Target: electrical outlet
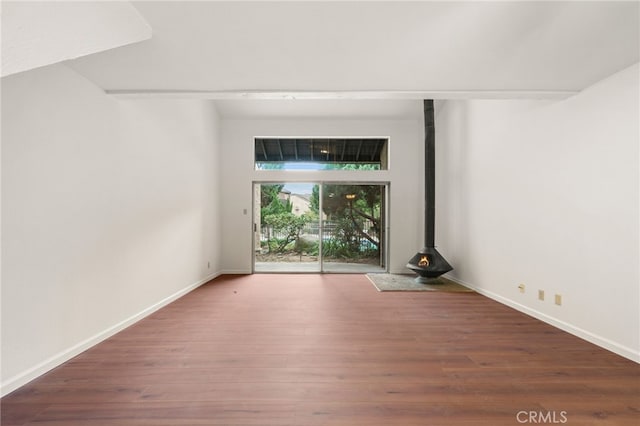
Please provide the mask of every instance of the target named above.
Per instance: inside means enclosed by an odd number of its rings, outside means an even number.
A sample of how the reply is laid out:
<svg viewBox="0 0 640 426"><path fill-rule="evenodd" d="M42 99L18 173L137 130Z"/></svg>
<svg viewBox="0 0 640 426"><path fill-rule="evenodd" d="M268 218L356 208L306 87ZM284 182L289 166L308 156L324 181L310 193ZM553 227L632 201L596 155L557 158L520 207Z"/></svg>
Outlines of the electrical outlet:
<svg viewBox="0 0 640 426"><path fill-rule="evenodd" d="M539 300L544 301L545 297L545 293L544 290L538 290L538 298Z"/></svg>
<svg viewBox="0 0 640 426"><path fill-rule="evenodd" d="M520 291L520 293L524 293L525 291L525 285L523 284L519 284L518 287Z"/></svg>
<svg viewBox="0 0 640 426"><path fill-rule="evenodd" d="M207 267L209 270L210 266L210 262L207 263Z"/></svg>
<svg viewBox="0 0 640 426"><path fill-rule="evenodd" d="M556 294L555 297L555 304L559 306L563 305L562 304L562 296L560 294Z"/></svg>

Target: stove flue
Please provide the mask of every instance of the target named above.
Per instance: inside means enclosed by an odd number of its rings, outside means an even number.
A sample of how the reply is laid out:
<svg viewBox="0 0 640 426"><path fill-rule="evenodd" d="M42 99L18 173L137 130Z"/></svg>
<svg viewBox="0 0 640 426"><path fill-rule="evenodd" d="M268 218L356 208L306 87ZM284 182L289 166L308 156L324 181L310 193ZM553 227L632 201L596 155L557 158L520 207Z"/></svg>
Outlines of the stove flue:
<svg viewBox="0 0 640 426"><path fill-rule="evenodd" d="M425 246L415 255L411 258L406 267L412 270L418 274L417 281L425 283L434 282L436 278L443 274L452 270L453 268L435 248L435 125L434 104L433 100L424 100L425 144Z"/></svg>

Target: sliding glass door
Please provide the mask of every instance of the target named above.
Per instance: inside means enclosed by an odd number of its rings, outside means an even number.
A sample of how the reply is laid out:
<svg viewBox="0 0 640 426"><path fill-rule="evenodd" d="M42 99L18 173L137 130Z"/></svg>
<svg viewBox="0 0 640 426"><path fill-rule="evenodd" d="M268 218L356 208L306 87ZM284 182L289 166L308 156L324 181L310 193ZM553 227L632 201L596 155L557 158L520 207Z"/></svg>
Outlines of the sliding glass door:
<svg viewBox="0 0 640 426"><path fill-rule="evenodd" d="M321 272L320 253L320 225L317 204L312 204L312 199L313 190L319 185L311 183L268 183L254 184L254 272Z"/></svg>
<svg viewBox="0 0 640 426"><path fill-rule="evenodd" d="M281 183L254 183L254 272L384 272L386 268L386 210L387 188L386 184L318 183L285 182Z"/></svg>

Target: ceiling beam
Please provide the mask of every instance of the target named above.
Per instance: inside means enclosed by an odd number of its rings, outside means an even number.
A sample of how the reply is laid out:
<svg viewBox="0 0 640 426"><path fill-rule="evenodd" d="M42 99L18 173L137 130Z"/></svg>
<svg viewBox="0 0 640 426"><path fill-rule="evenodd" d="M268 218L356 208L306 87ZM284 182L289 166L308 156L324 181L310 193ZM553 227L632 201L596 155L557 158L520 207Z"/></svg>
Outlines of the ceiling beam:
<svg viewBox="0 0 640 426"><path fill-rule="evenodd" d="M284 159L283 152L282 148L281 141L280 139L277 139L277 144L279 151L280 160L283 161Z"/></svg>
<svg viewBox="0 0 640 426"><path fill-rule="evenodd" d="M260 91L246 90L224 91L174 90L105 90L105 94L122 99L142 99L147 98L221 100L305 100L340 99L368 100L383 99L397 100L448 99L537 99L560 100L568 98L580 92L573 90L452 90L439 91L421 90L380 90L358 91Z"/></svg>
<svg viewBox="0 0 640 426"><path fill-rule="evenodd" d="M268 159L268 157L264 143L264 141L262 140L260 140L260 143L264 157L265 161L269 160Z"/></svg>
<svg viewBox="0 0 640 426"><path fill-rule="evenodd" d="M374 150L372 151L370 160L373 161L375 160L375 157L378 151L379 141L376 141L375 143Z"/></svg>

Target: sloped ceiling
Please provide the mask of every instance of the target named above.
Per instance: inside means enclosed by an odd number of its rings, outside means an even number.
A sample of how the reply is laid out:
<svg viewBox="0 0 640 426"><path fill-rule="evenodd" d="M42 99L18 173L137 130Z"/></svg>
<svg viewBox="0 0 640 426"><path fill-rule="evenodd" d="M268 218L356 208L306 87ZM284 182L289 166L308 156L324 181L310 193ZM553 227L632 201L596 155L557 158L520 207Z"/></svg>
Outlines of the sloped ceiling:
<svg viewBox="0 0 640 426"><path fill-rule="evenodd" d="M17 73L141 41L151 38L151 28L130 3L122 1L116 2L31 2L3 1L1 5L2 53L2 77Z"/></svg>
<svg viewBox="0 0 640 426"><path fill-rule="evenodd" d="M311 93L371 92L416 99L425 93L440 94L439 98L483 96L483 92L523 95L550 92L576 92L638 61L640 48L638 2L475 2L179 2L164 1L133 3L152 28L154 35L150 40L70 61L69 65L107 91L128 91L139 94L188 93L221 98L254 93Z"/></svg>

